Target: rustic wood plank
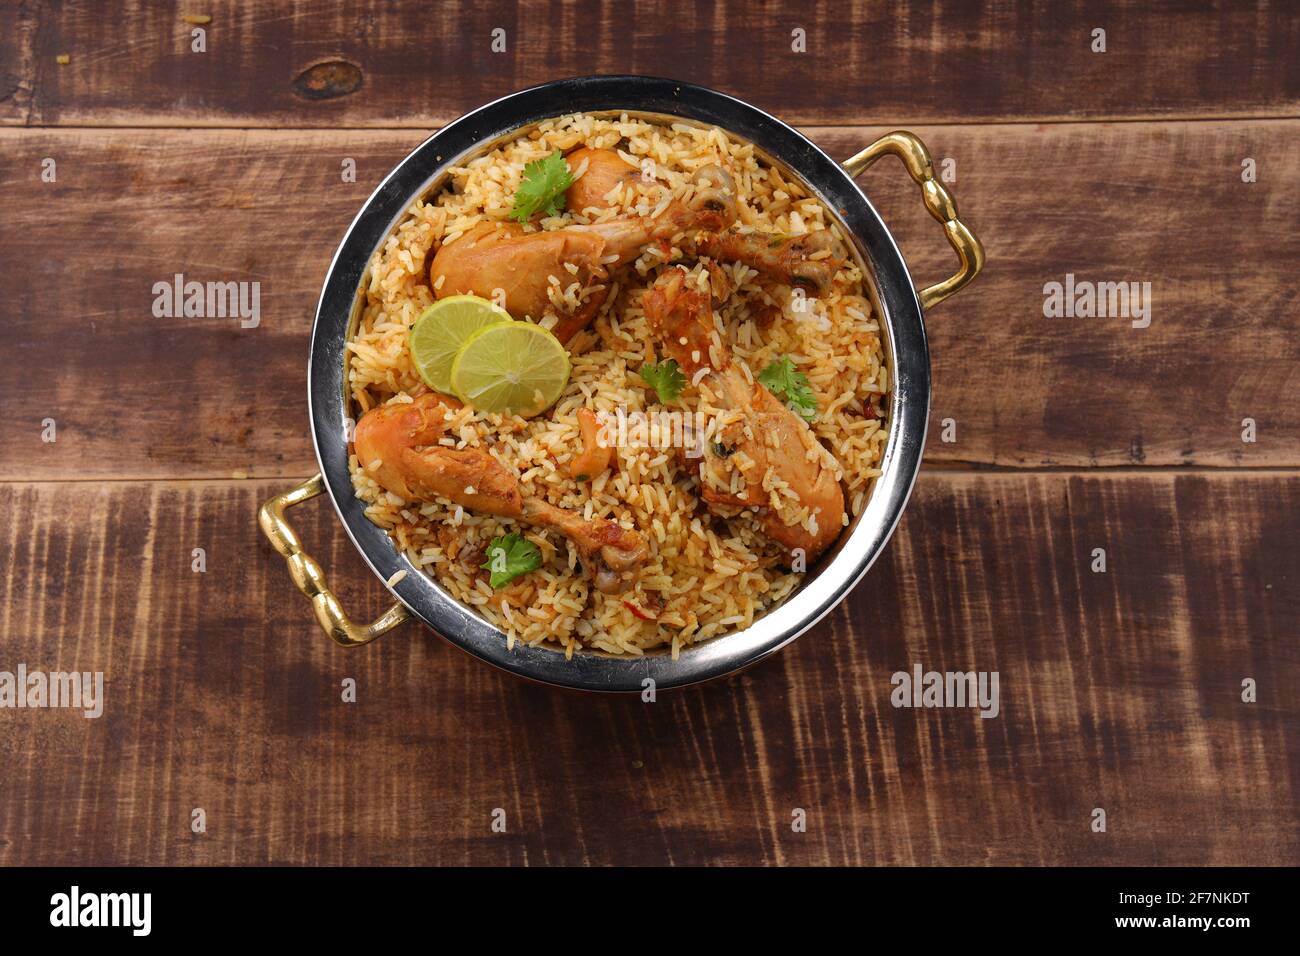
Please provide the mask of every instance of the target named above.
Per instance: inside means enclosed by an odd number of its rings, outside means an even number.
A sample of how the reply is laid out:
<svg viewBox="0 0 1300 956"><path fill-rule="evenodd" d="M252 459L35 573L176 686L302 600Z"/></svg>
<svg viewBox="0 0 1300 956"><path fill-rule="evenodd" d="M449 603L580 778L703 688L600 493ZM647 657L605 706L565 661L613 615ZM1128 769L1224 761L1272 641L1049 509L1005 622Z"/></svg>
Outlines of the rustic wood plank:
<svg viewBox="0 0 1300 956"><path fill-rule="evenodd" d="M0 112L0 121L51 125L434 126L499 95L558 77L596 73L662 73L720 88L800 123L879 123L1081 118L1294 116L1300 106L1300 24L1286 4L1125 0L1083 4L1006 2L989 5L947 0L901 5L857 2L798 7L777 3L721 2L671 3L666 0L494 3L454 0L436 5L365 2L322 4L221 1L198 5L210 16L203 53L192 52L192 25L181 20L196 5L177 0L167 3L32 4L39 26L1 46L0 73L15 77L31 95L28 107ZM1092 51L1096 28L1106 30L1106 53ZM492 52L495 30L504 30L505 52ZM805 31L806 52L794 52L796 28Z"/></svg>
<svg viewBox="0 0 1300 956"><path fill-rule="evenodd" d="M1014 127L921 129L940 167L954 159L960 212L985 242L989 263L980 279L927 317L935 378L928 460L1009 466L1222 465L1258 467L1294 465L1300 457L1300 405L1288 399L1300 385L1300 311L1290 263L1300 261L1300 240L1289 186L1300 174L1300 155L1290 145L1300 128L1295 122L1184 124L1077 124L1029 129ZM917 190L898 166L881 163L860 180L893 231L919 285L952 272L956 261L929 217L920 212ZM1149 283L1148 316L1046 318L1047 283L1067 284L1069 275L1088 283ZM1243 442L1243 419L1254 419L1258 442ZM1253 160L1258 181L1243 183L1244 159ZM955 442L943 442L942 422L955 422Z"/></svg>
<svg viewBox="0 0 1300 956"><path fill-rule="evenodd" d="M1300 406L1289 398L1300 383L1300 353L1293 265L1300 257L1291 185L1300 179L1297 120L1253 123L1125 124L919 128L939 160L954 159L960 209L988 246L989 266L975 284L929 316L936 385L927 460L933 463L1009 466L1220 465L1271 467L1300 465ZM0 238L0 308L11 342L1 356L0 479L276 476L313 471L305 407L305 357L314 302L334 247L371 188L420 137L406 132L0 130L0 147L11 160L0 172L0 195L8 227ZM890 159L863 176L862 183L896 233L918 281L931 282L954 268L951 253L901 168ZM152 286L180 272L192 279L261 283L261 324L245 330L236 319L154 318ZM1140 330L1127 318L1045 318L1043 287L1069 274L1081 280L1152 282L1151 325ZM834 156L846 158L878 131L820 127L809 131ZM340 181L345 156L358 162L358 183ZM1257 421L1258 442L1242 443L1242 419ZM39 180L45 158L57 161L57 183ZM1242 183L1241 161L1257 163L1258 182ZM58 441L42 441L44 419L57 421ZM954 442L944 442L944 419L955 421Z"/></svg>
<svg viewBox="0 0 1300 956"><path fill-rule="evenodd" d="M36 9L28 4L0 4L0 125L23 125L29 121L32 95L39 69L57 66L54 62L38 63L36 56L36 42L35 31L37 22Z"/></svg>
<svg viewBox="0 0 1300 956"><path fill-rule="evenodd" d="M736 679L663 695L653 704L554 692L506 677L409 624L368 648L346 652L321 637L279 560L257 536L254 507L282 485L273 481L0 484L1 668L105 671L107 707L99 720L58 711L0 709L0 864L141 863L303 863L1292 864L1300 862L1296 699L1300 492L1293 475L929 474L924 475L894 541L850 600L787 651ZM890 676L916 663L938 670L998 670L1002 712L985 721L971 711L893 709ZM303 536L354 613L377 613L387 596L352 551L329 506L316 501L293 512ZM358 703L339 702L342 678L357 679ZM207 834L190 833L191 809L207 811ZM1258 703L1241 703L1241 680L1258 681ZM1107 809L1107 833L1089 831L1094 807ZM1092 548L1107 549L1107 573L1091 572ZM206 548L207 573L191 572L193 547ZM807 810L807 833L791 832L792 809ZM505 809L508 833L490 832L493 809Z"/></svg>

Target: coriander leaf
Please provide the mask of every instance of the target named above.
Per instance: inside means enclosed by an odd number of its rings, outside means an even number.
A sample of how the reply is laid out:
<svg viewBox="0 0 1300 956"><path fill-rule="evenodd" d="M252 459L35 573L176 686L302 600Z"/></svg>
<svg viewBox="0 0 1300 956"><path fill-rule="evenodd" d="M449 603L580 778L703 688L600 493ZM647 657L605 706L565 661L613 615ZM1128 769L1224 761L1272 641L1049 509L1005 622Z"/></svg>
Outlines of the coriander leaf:
<svg viewBox="0 0 1300 956"><path fill-rule="evenodd" d="M817 409L817 400L804 374L796 370L793 362L787 355L770 364L759 373L758 380L776 396L785 398L788 406L797 414L808 422L815 418Z"/></svg>
<svg viewBox="0 0 1300 956"><path fill-rule="evenodd" d="M779 397L784 395L792 380L793 376L797 374L792 361L787 355L767 365L759 374L758 381Z"/></svg>
<svg viewBox="0 0 1300 956"><path fill-rule="evenodd" d="M540 211L548 215L555 215L561 210L565 193L574 181L562 154L557 151L542 159L533 161L525 166L523 178L515 194L511 217L523 224Z"/></svg>
<svg viewBox="0 0 1300 956"><path fill-rule="evenodd" d="M644 382L655 390L661 402L666 404L678 398L686 384L686 379L677 362L671 358L659 363L644 363L638 373Z"/></svg>
<svg viewBox="0 0 1300 956"><path fill-rule="evenodd" d="M493 589L500 588L520 576L540 567L542 562L540 550L536 545L524 538L521 534L516 532L494 538L486 552L486 559L482 567L490 570L490 584Z"/></svg>

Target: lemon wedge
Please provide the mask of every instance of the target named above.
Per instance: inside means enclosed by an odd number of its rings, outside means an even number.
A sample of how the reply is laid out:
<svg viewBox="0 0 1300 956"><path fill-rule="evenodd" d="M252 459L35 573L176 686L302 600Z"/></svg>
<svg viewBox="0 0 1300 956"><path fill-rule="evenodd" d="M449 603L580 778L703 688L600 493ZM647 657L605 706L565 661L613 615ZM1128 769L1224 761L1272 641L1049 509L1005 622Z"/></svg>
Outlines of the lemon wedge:
<svg viewBox="0 0 1300 956"><path fill-rule="evenodd" d="M450 376L452 388L457 397L481 410L497 413L510 413L531 417L546 409L558 399L570 379L570 365L566 349L552 333L538 325L521 321L488 325L474 333L461 347L452 364Z"/></svg>
<svg viewBox="0 0 1300 956"><path fill-rule="evenodd" d="M424 382L438 392L453 394L451 379L452 365L459 351L472 336L487 327L512 321L510 314L487 299L472 295L457 295L441 299L423 311L410 330L408 343L415 368Z"/></svg>

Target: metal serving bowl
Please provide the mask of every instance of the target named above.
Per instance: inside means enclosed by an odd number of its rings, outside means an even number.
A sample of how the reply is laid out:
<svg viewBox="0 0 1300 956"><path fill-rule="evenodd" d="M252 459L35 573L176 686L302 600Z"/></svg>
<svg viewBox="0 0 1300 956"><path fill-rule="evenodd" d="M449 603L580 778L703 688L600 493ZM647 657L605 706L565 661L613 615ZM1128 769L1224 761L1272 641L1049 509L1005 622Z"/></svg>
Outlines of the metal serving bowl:
<svg viewBox="0 0 1300 956"><path fill-rule="evenodd" d="M983 266L983 249L959 219L953 198L935 178L927 148L910 132L891 132L840 165L789 125L745 102L705 87L641 76L600 76L561 80L509 95L467 114L425 140L384 179L352 222L332 261L320 297L311 340L309 375L310 414L320 474L266 503L258 513L261 528L288 563L293 582L310 597L320 625L342 646L360 646L414 615L456 646L517 675L553 685L596 691L640 691L652 680L658 688L685 685L733 673L778 651L820 620L858 583L883 548L903 510L921 462L930 402L930 368L923 313L968 283ZM505 634L465 607L400 554L385 532L365 518L363 503L354 496L347 463L352 411L345 387L345 345L361 313L363 276L373 255L413 200L442 188L450 168L515 137L540 121L572 112L626 114L716 126L757 149L821 200L836 217L864 267L867 289L880 318L892 387L887 418L888 437L876 481L866 507L793 595L750 627L683 649L675 661L666 651L630 658L585 651L568 658L548 647L508 646ZM892 235L853 178L887 153L900 157L960 259L959 272L917 293ZM399 602L370 625L352 623L328 588L321 567L306 553L284 514L286 508L327 491L352 540L379 579L387 582L404 569L409 573L389 587Z"/></svg>

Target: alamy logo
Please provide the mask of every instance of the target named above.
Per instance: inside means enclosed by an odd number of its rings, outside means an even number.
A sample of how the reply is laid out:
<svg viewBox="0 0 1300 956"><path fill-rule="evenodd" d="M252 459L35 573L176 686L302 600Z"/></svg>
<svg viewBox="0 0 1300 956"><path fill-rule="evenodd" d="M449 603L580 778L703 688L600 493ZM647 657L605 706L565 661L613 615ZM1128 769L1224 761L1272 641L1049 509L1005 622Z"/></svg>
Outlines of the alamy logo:
<svg viewBox="0 0 1300 956"><path fill-rule="evenodd" d="M891 704L896 708L979 708L981 718L996 718L1000 712L999 689L999 672L970 671L966 672L924 672L921 664L916 663L911 673L904 671L895 672L891 678Z"/></svg>
<svg viewBox="0 0 1300 956"><path fill-rule="evenodd" d="M596 419L600 427L596 440L599 448L646 448L661 449L684 448L687 458L699 458L703 456L704 439L707 432L707 422L704 413L663 410L648 412L628 411L625 406L619 406L613 413L602 411L596 412Z"/></svg>
<svg viewBox="0 0 1300 956"><path fill-rule="evenodd" d="M82 893L77 885L73 885L68 893L56 893L51 898L50 924L55 927L131 927L134 936L148 936L151 930L151 893Z"/></svg>
<svg viewBox="0 0 1300 956"><path fill-rule="evenodd" d="M101 717L104 705L104 672L56 672L28 671L26 664L20 662L15 672L0 671L0 708L61 708L82 709L86 718L91 719Z"/></svg>
<svg viewBox="0 0 1300 956"><path fill-rule="evenodd" d="M1066 317L1070 318L1113 317L1129 318L1133 328L1147 328L1151 323L1151 282L1108 282L1076 281L1074 273L1067 273L1064 282L1048 281L1043 288L1044 297L1043 316L1050 318Z"/></svg>
<svg viewBox="0 0 1300 956"><path fill-rule="evenodd" d="M152 291L155 296L151 313L157 318L215 318L238 317L242 328L256 328L260 323L260 281L210 281L206 282L186 281L183 273L176 273L170 282L160 281L153 284Z"/></svg>

